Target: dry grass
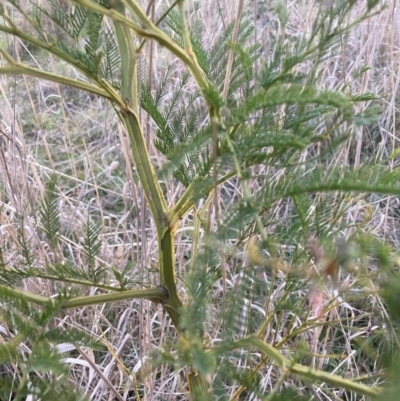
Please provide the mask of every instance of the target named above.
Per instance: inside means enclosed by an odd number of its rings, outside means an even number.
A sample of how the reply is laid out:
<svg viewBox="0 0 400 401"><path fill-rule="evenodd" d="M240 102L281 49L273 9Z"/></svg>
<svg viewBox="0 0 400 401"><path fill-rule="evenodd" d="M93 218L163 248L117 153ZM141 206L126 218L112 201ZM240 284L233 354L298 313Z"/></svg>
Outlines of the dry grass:
<svg viewBox="0 0 400 401"><path fill-rule="evenodd" d="M36 267L69 258L78 266L84 265L85 258L82 252L82 227L90 215L102 224L102 246L98 262L109 268L113 266L121 269L130 264L130 273L137 283L147 286L157 284L157 242L149 211L134 172L125 135L110 106L104 101L74 90L34 79L19 76L12 79L2 76L0 81L1 139L0 244L6 264L16 268L23 262L17 248L21 231L25 232ZM187 390L183 374L163 367L151 369L145 364L150 352L162 348L175 334L168 317L160 308L147 301L133 301L82 308L69 312L55 320L55 324L85 331L100 339L108 351L94 354L88 350L74 349L67 361L71 366L71 379L93 400L173 400L186 399ZM338 89L346 85L355 92L369 91L381 94L383 113L379 123L359 129L346 149L336 155L333 164L359 166L367 157L376 157L396 168L399 156L389 158L397 148L399 122L398 97L400 81L400 9L395 0L390 0L382 13L356 26L340 45L338 51L325 61L320 70L320 86ZM340 306L333 300L328 318L331 323L319 339L318 352L330 354L335 343L343 344L343 356L334 370L350 377L374 373L369 360L357 354L351 344L353 339L377 328L386 312L381 300L376 294ZM399 224L398 199L394 197L363 197L351 199L347 214L343 218L355 223L367 212L373 212L365 229L388 241L399 247ZM60 193L59 208L62 224L62 239L59 254L50 253L39 233L41 224L38 211L46 183L53 171L59 175L58 189ZM263 304L254 304L264 319L272 319L265 329L265 340L278 343L287 339L288 327L303 327L306 323L301 317L275 312L274 308L287 294L287 287L283 278ZM200 12L206 24L204 43L212 43L225 25L235 17L237 2L203 0ZM255 41L263 41L263 56L267 58L279 24L265 2L255 0L245 5L251 16L257 15ZM30 63L72 76L74 72L62 63L26 48L16 39L2 37L0 42L7 43L16 56ZM288 1L289 19L287 31L288 38L310 30L315 2ZM192 246L190 234L193 224L190 216L182 222L176 241L178 279L183 280ZM147 46L143 56L143 69L153 69L153 85L157 84L159 73L171 61L163 48ZM22 282L22 288L38 294L51 295L56 288L48 281L37 278ZM240 256L227 268L226 285L228 289L240 285L240 275L234 265L246 262ZM141 116L155 164L162 165L162 160L153 147L153 128L144 112ZM273 388L279 372L270 366L262 369L261 382L265 390ZM313 388L315 399L325 400L344 399L344 393L332 394L321 385ZM228 182L221 192L221 199L230 198L233 204L241 190L235 182ZM169 204L173 203L183 188L170 179L165 183ZM312 328L303 337L289 340L296 348L304 340L312 347L319 332ZM283 220L292 212L291 206L282 202L269 214ZM246 355L238 356L237 364L247 368L261 362L261 355L253 354L251 363ZM352 274L342 277L343 285L358 289ZM209 344L217 342L218 327L210 327ZM358 78L353 78L354 71L369 64L370 70ZM223 282L215 284L215 300L223 296ZM262 173L276 177L276 171L262 168ZM161 14L161 2L155 4L155 15ZM370 281L362 286L370 286L371 293L378 288ZM323 369L324 358L312 362ZM263 273L259 284L272 278ZM96 289L81 289L86 294L94 294ZM176 75L182 74L181 66L176 63ZM232 386L230 392L233 397L238 386ZM28 355L29 344L21 345ZM298 296L304 296L304 289L299 289ZM257 192L257 181L252 189ZM225 11L219 16L219 7ZM221 201L221 209L227 206Z"/></svg>

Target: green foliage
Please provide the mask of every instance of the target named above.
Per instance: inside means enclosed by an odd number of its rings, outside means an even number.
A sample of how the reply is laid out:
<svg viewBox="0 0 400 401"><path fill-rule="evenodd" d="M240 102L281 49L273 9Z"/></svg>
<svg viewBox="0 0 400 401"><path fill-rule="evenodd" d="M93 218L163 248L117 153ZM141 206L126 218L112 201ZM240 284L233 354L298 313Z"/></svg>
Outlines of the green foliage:
<svg viewBox="0 0 400 401"><path fill-rule="evenodd" d="M103 273L103 269L96 261L96 257L98 254L102 244L100 237L101 231L101 227L95 223L88 220L85 225L83 230L84 234L83 251L86 258L86 264L88 276L93 283L99 283L101 279Z"/></svg>
<svg viewBox="0 0 400 401"><path fill-rule="evenodd" d="M353 93L346 85L337 91L325 88L319 80L321 62L332 54L354 23L346 23L355 1L322 4L310 32L289 39L284 35L289 15L282 2L274 5L281 29L270 53L264 54L259 44L252 43L253 23L247 14L237 24L229 23L212 45L204 44L202 20L194 18L188 26L181 2L167 11L161 30L152 23L134 0L121 3L75 0L76 4L66 11L56 3L34 5L31 17L17 4L10 3L34 30L30 35L15 26L3 8L4 25L0 29L63 60L85 76L86 81L47 74L12 60L6 51L1 51L11 69L0 69L1 73L17 72L80 88L109 100L127 130L137 177L150 210L158 245L157 287L148 290L127 290L133 282L130 267L108 269L98 259L102 245L102 228L89 213L81 230L82 265L64 255L55 176L51 177L39 208L41 228L55 257L38 266L34 258L33 241L24 228L24 215L20 219L17 242L22 265L10 268L2 261L0 298L6 305L0 319L14 335L0 346L0 360L7 366L18 364L21 378L14 384L7 376L0 389L6 397L18 399L32 395L43 400L64 397L70 386L54 377L68 378L68 370L56 348L61 342L98 349L100 345L83 332L55 325L55 318L71 305L72 284L93 287L101 291L97 295L74 298L74 307L100 302L142 297L161 305L177 331L177 337L162 345L152 360L153 366L165 365L172 370L186 369L192 399L201 400L212 396L228 400L234 386L236 399L301 400L313 395L304 388L322 382L330 392L339 387L350 397L350 391L370 397L379 393L374 386L334 374L337 355L349 353L347 342L336 338L334 354L327 357L327 371L307 366L318 351L310 340L320 326L325 335L336 322L336 332L343 333L345 321L323 320L334 308L348 308L354 313L352 294L341 290L322 306L321 316L312 316L311 292L320 290L319 283L334 282L334 273L327 268L340 263L344 269L356 258L365 269L355 275L359 292L370 279L367 265L374 262L379 269L389 269L391 250L367 235L368 214L351 226L345 219L346 213L366 192L400 194L399 172L380 163L368 162L356 168L338 165L331 160L351 142L353 129L377 120L380 111L374 106L357 115L356 105L376 99L371 93ZM167 66L156 88L144 83L153 81L143 74L139 97L137 58L144 43L137 45L131 31L141 40L155 40L183 61L186 70L181 74ZM175 235L181 218L193 218L192 253L184 277L176 278ZM13 288L19 281L37 277L61 283L54 298L39 297ZM158 172L152 163L137 108L138 104L149 116L149 126L155 127L155 147L167 160ZM398 317L398 285L390 279L383 294L394 322ZM181 183L172 207L159 181L171 178ZM315 236L323 250L311 255L306 243ZM312 276L307 267L312 257L322 270ZM23 341L31 345L29 357L25 358L19 346ZM376 3L370 1L358 22L369 16ZM47 34L45 25L50 21L57 26L58 34ZM263 383L263 372L271 368L273 382ZM63 400L78 399L78 394L70 390ZM343 249L332 239L341 237L346 236ZM369 348L361 341L356 344L363 353ZM286 381L291 374L297 375L296 382ZM362 366L361 373L368 377L369 370ZM109 280L111 272L119 286ZM397 339L396 327L389 332ZM393 340L386 343L398 349ZM324 259L332 264L324 268Z"/></svg>
<svg viewBox="0 0 400 401"><path fill-rule="evenodd" d="M148 88L143 87L141 96L142 106L151 117L157 126L155 146L176 166L172 171L177 179L187 186L196 177L203 176L209 172L212 166L210 148L212 140L213 131L209 125L204 125L204 120L207 116L207 110L204 104L198 103L200 93L196 92L188 96L185 90L190 81L188 71L177 81L171 81L173 70L168 67L157 89L153 99ZM235 24L231 23L210 49L206 49L203 44L202 33L204 29L201 20L195 19L190 34L193 50L203 72L215 90L210 89L206 94L208 101L218 110L221 106L220 93L223 89L225 73L230 49L234 49L237 56L234 60L233 69L228 92L228 100L233 103L236 94L243 90L249 91L249 86L254 77L252 66L259 56L258 52L260 45L249 45L248 40L253 32L254 28L250 19L244 19L239 30L237 44L228 43ZM168 27L167 33L182 46L182 22L177 12L171 10L166 19L166 23ZM164 97L169 94L169 101L164 104ZM169 88L173 85L172 95Z"/></svg>
<svg viewBox="0 0 400 401"><path fill-rule="evenodd" d="M60 358L60 353L57 347L62 346L62 342L67 341L72 344L94 348L99 348L98 342L85 333L80 333L75 330L65 329L60 326L51 328L51 323L54 317L59 314L62 306L67 298L67 294L60 294L54 302L49 302L41 308L29 306L22 296L18 298L3 288L0 295L2 302L6 301L8 305L7 309L3 309L0 318L3 326L8 328L9 334L14 333L13 339L0 345L0 360L4 368L0 386L0 394L7 398L12 393L15 400L21 400L30 395L35 396L43 400L49 400L59 397L66 400L82 400L83 395L71 386L66 377L68 370L66 365ZM23 341L31 346L28 357L22 348L17 345ZM48 380L52 377L58 377L58 380ZM14 342L16 347L11 347ZM17 371L13 370L17 365Z"/></svg>
<svg viewBox="0 0 400 401"><path fill-rule="evenodd" d="M80 70L86 75L98 80L105 79L117 87L121 86L119 80L120 79L121 59L116 42L113 29L104 29L103 17L101 14L90 11L79 5L76 5L65 10L58 4L52 1L48 1L47 4L41 5L32 2L33 9L34 27L38 34L38 38L43 41L44 48L53 48L56 53L60 56ZM49 34L46 28L49 20L53 22L61 33L59 36Z"/></svg>
<svg viewBox="0 0 400 401"><path fill-rule="evenodd" d="M60 224L58 208L58 200L55 192L57 180L57 176L52 176L49 181L46 188L46 192L42 204L40 208L40 212L41 220L44 232L45 232L50 245L53 252L55 251L59 240L60 230Z"/></svg>

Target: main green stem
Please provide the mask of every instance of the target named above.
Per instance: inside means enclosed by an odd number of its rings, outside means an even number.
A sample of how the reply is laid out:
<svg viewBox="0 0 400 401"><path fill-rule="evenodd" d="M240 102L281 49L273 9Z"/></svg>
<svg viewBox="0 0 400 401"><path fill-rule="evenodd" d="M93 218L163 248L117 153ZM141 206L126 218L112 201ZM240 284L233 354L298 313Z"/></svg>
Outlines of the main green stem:
<svg viewBox="0 0 400 401"><path fill-rule="evenodd" d="M171 224L169 217L169 211L161 188L151 162L138 116L138 108L139 98L137 80L137 66L139 55L136 50L131 30L119 22L114 21L114 25L121 56L122 72L121 94L126 104L118 113L126 128L129 136L133 160L148 204L157 230L159 253L160 284L164 286L168 292L169 296L164 306L175 326L179 331L180 321L180 311L182 304L176 290L174 242L174 235L176 224ZM125 7L120 1L115 8L121 15L125 15Z"/></svg>
<svg viewBox="0 0 400 401"><path fill-rule="evenodd" d="M127 106L119 109L119 116L126 128L129 136L133 160L148 204L157 229L160 283L168 292L168 300L162 304L169 315L176 329L180 332L180 318L183 305L177 293L175 273L175 252L174 235L179 219L171 215L150 159L138 116L139 95L137 91L137 64L139 55L135 46L130 28L114 19L114 26L121 56L122 72L121 95ZM155 27L142 12L134 0L124 0L125 3L119 2L116 7L119 14L125 16L125 10L124 3L141 21L146 31L156 31L158 41L162 43L165 35ZM201 395L201 400L208 399L208 387L204 378L195 371L189 374L189 386L193 399L200 399L197 394ZM197 61L190 47L185 46L189 54L178 48L178 52L191 70L203 90L208 86L198 67ZM166 44L171 44L169 37Z"/></svg>

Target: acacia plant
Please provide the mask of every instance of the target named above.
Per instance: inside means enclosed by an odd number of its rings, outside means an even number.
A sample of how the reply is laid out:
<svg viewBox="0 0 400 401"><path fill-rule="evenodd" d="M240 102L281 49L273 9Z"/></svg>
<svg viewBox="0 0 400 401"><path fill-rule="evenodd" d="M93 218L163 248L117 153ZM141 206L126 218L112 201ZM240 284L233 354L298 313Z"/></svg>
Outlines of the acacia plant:
<svg viewBox="0 0 400 401"><path fill-rule="evenodd" d="M45 80L107 100L126 130L134 169L129 175L132 187L138 183L145 200L141 212L146 222L146 203L151 213L151 224L156 228L158 261L151 269L153 287L135 279L135 267L107 268L96 260L101 250L101 230L97 211L90 209L82 233L85 265L75 265L61 228L58 192L63 177L51 176L38 208L38 234L46 244L52 261L37 263L23 222L28 217L20 213L17 247L22 256L19 266L10 266L2 248L0 294L2 301L1 324L4 340L0 346L0 363L15 369L16 375L2 374L0 388L2 399L21 400L30 395L42 400L78 400L81 395L69 383L69 373L62 357L81 348L103 351L102 344L87 333L54 323L54 318L85 306L135 299L149 300L169 316L173 330L168 330L169 340L148 354L148 370L163 366L180 376L182 396L193 400L224 399L273 399L287 392L289 399L310 399L313 385L322 382L329 391L373 397L381 391L364 370L358 377L344 377L334 355L326 368L312 360L318 352L305 334L327 332L337 319L331 313L329 323L323 317L353 299L343 289L327 302L317 301L328 293L315 289L314 297L302 297L311 279L307 267L311 258L322 263L324 252L331 265L321 272L335 284L339 264L350 265L355 251L360 259L367 248L371 259L387 265L386 249L370 238L364 229L367 218L350 230L343 218L356 193L400 193L397 174L368 156L361 167L351 168L331 162L334 154L349 145L355 128L372 122L376 111L358 107L376 98L372 93L355 93L348 79L338 91L323 87L321 64L336 51L352 27L380 10L376 1L367 1L363 14L352 20L350 16L358 1L322 2L312 15L312 29L297 36L286 35L287 11L281 2L274 5L279 29L268 47L252 42L253 21L243 10L234 22L227 24L213 43L203 43L203 22L196 16L201 5L177 0L163 10L158 19L149 17L137 0L73 0L71 6L49 0L23 3L9 0L2 3L0 31L21 41L30 52L40 52L69 66L73 76L38 67L11 54L6 45L1 48L2 61L0 73L11 77L19 75ZM143 49L154 45L166 56L166 63L180 63L179 74L172 65L160 66L157 81L151 68L143 68ZM175 248L182 222L189 222L192 228L185 269L177 271ZM20 287L23 282L34 277L50 283L53 293L38 295ZM345 232L344 252L337 252L331 240ZM137 384L133 400L153 396ZM268 384L263 383L262 374L272 368L274 380ZM277 205L291 210L288 217L279 216ZM150 126L155 139L145 137L143 124ZM283 284L285 297L277 300L273 295ZM278 325L286 327L284 336L276 336ZM233 203L226 188L236 187ZM368 267L358 273L365 284ZM74 344L74 351L62 349L62 344ZM135 380L146 380L144 367ZM176 188L171 202L169 182ZM3 187L3 204L10 197ZM30 353L25 352L24 343L30 343ZM122 399L123 388L113 396ZM313 317L316 307L324 309Z"/></svg>

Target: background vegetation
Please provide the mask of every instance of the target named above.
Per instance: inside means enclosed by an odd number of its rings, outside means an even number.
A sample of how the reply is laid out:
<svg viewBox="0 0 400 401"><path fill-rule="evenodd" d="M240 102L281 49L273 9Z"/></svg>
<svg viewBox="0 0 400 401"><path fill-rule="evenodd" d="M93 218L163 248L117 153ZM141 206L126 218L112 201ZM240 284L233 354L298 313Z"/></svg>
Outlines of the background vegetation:
<svg viewBox="0 0 400 401"><path fill-rule="evenodd" d="M398 196L400 192L397 162L400 14L395 0L384 2L295 2L291 3L206 1L185 3L190 49L177 2L138 1L147 16L180 45L196 55L198 67L213 85L198 91L199 80L164 46L137 34L134 45L139 46L137 99L125 96L124 75L111 17L100 22L97 15L89 13L81 27L63 20L67 14L80 21L77 8L66 2L2 4L1 130L0 245L1 251L0 400L58 399L129 400L221 399L238 400L336 400L397 399L391 376L397 375L398 321ZM168 230L172 214L157 220L157 203L150 199L129 141L130 110L136 108L144 139L167 208L185 211L172 229L177 291L173 300L168 276L159 271L164 225ZM85 68L96 74L98 90L84 91L65 83L55 83L37 73L15 75L21 65L88 83ZM81 69L12 30L13 26L30 37L52 39ZM119 104L101 96L112 87L121 97ZM188 188L193 188L185 202L178 203Z"/></svg>

